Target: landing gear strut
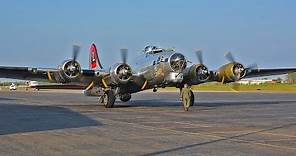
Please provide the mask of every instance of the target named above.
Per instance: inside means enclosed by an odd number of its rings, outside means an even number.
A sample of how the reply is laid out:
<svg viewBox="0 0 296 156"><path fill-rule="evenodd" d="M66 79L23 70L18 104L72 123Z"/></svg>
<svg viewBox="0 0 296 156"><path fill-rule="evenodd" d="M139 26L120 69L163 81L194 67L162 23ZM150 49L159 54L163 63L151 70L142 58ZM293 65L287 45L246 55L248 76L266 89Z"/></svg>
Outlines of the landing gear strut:
<svg viewBox="0 0 296 156"><path fill-rule="evenodd" d="M102 95L99 99L99 103L102 103L105 107L106 108L112 108L114 105L116 97L115 96L113 91L111 90L106 90L104 94L105 95Z"/></svg>
<svg viewBox="0 0 296 156"><path fill-rule="evenodd" d="M181 97L183 105L185 111L188 111L189 109L189 107L194 105L194 95L192 91L188 85L186 84L185 84L183 89L181 89Z"/></svg>

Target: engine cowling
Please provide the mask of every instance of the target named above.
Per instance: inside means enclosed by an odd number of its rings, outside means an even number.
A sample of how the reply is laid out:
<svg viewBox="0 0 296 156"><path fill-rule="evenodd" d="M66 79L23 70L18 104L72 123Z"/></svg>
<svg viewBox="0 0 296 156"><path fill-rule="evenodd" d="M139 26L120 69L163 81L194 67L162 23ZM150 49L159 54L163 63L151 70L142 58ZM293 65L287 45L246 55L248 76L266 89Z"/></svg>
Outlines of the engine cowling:
<svg viewBox="0 0 296 156"><path fill-rule="evenodd" d="M180 53L174 53L174 54L170 56L169 61L171 69L176 72L181 72L186 68L187 64L186 60L184 55Z"/></svg>
<svg viewBox="0 0 296 156"><path fill-rule="evenodd" d="M111 78L113 83L118 84L125 84L131 79L132 75L132 71L130 66L126 64L122 63L120 64L116 64L111 67L110 72Z"/></svg>
<svg viewBox="0 0 296 156"><path fill-rule="evenodd" d="M80 77L81 73L81 68L80 64L76 61L72 60L66 60L60 67L59 65L60 75L61 79L64 81L72 81Z"/></svg>
<svg viewBox="0 0 296 156"><path fill-rule="evenodd" d="M221 66L217 73L217 81L220 82L226 83L238 81L242 79L246 74L246 71L244 66L240 63L234 62L236 63L231 63Z"/></svg>
<svg viewBox="0 0 296 156"><path fill-rule="evenodd" d="M193 65L185 71L185 72L184 76L186 80L190 82L195 84L204 82L208 80L210 76L208 68L205 65L201 64L197 64Z"/></svg>

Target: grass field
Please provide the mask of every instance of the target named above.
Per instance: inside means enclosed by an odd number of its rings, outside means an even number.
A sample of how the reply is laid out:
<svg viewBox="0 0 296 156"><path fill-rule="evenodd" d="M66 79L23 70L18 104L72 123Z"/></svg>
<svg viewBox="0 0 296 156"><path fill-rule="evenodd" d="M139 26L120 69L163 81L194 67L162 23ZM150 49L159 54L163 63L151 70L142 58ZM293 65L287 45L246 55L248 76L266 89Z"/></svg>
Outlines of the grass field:
<svg viewBox="0 0 296 156"><path fill-rule="evenodd" d="M230 84L204 84L202 85L192 86L192 89L196 91L208 91L227 92L231 92L235 91L242 92L295 92L296 94L296 84L268 84L252 85L248 85ZM161 89L159 90L162 91L171 91L169 92L179 91L178 89L171 87L167 87L169 88Z"/></svg>
<svg viewBox="0 0 296 156"><path fill-rule="evenodd" d="M296 85L292 84L268 84L252 85L248 85L230 84L223 85L219 84L209 84L211 85L207 85L193 86L194 91L195 90L208 91L252 91L257 92L255 91L268 92L296 92Z"/></svg>

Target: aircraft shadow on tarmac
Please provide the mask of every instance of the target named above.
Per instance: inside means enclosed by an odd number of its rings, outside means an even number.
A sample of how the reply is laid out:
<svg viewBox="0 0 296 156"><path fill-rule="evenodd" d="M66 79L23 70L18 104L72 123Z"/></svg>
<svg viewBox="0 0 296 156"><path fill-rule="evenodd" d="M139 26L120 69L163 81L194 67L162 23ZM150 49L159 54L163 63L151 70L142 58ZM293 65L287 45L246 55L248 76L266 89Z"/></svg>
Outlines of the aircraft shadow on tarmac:
<svg viewBox="0 0 296 156"><path fill-rule="evenodd" d="M11 101L16 99L6 98L0 97L0 101Z"/></svg>
<svg viewBox="0 0 296 156"><path fill-rule="evenodd" d="M36 106L30 105L10 104L6 104L2 102L0 104L0 136L2 135L20 133L42 131L53 130L69 128L77 128L91 126L98 126L102 124L88 117L78 113L62 107L50 106ZM4 99L7 100L9 99Z"/></svg>
<svg viewBox="0 0 296 156"><path fill-rule="evenodd" d="M232 106L251 105L267 105L286 104L291 104L296 103L296 101L294 100L267 100L259 101L253 100L255 101L212 101L214 102L208 101L200 101L195 102L194 106L211 107L215 107ZM182 106L182 102L178 100L175 101L169 100L151 99L153 100L133 100L129 102L125 103L121 102L117 102L115 106L115 107L119 108L124 107L177 107Z"/></svg>
<svg viewBox="0 0 296 156"><path fill-rule="evenodd" d="M290 124L282 125L270 128L260 130L246 133L232 136L228 137L221 137L217 139L204 142L201 142L187 145L173 148L169 149L165 149L161 151L158 151L141 155L142 156L147 156L164 155L169 155L169 153L171 153L188 149L192 148L196 148L205 145L216 143L230 140L237 139L241 138L246 136L253 135L264 132L267 132L279 129L291 127L296 125L296 123L292 123Z"/></svg>

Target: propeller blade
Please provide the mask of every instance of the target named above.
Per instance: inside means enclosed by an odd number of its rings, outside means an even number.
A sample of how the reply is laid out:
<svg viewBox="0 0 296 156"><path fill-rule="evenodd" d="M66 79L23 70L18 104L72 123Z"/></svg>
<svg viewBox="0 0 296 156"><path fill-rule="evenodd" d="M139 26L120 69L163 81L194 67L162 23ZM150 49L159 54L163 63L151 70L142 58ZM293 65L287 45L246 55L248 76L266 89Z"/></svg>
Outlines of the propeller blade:
<svg viewBox="0 0 296 156"><path fill-rule="evenodd" d="M198 50L194 53L196 53L196 57L197 57L199 63L202 64L203 64L203 59L202 50Z"/></svg>
<svg viewBox="0 0 296 156"><path fill-rule="evenodd" d="M73 61L77 61L76 60L79 54L80 50L80 46L76 45L73 45L73 59L72 57Z"/></svg>
<svg viewBox="0 0 296 156"><path fill-rule="evenodd" d="M235 63L235 61L234 57L230 51L229 51L225 53L225 58L229 61L233 63L234 61Z"/></svg>
<svg viewBox="0 0 296 156"><path fill-rule="evenodd" d="M127 63L128 51L128 49L120 49L122 62L125 64Z"/></svg>

